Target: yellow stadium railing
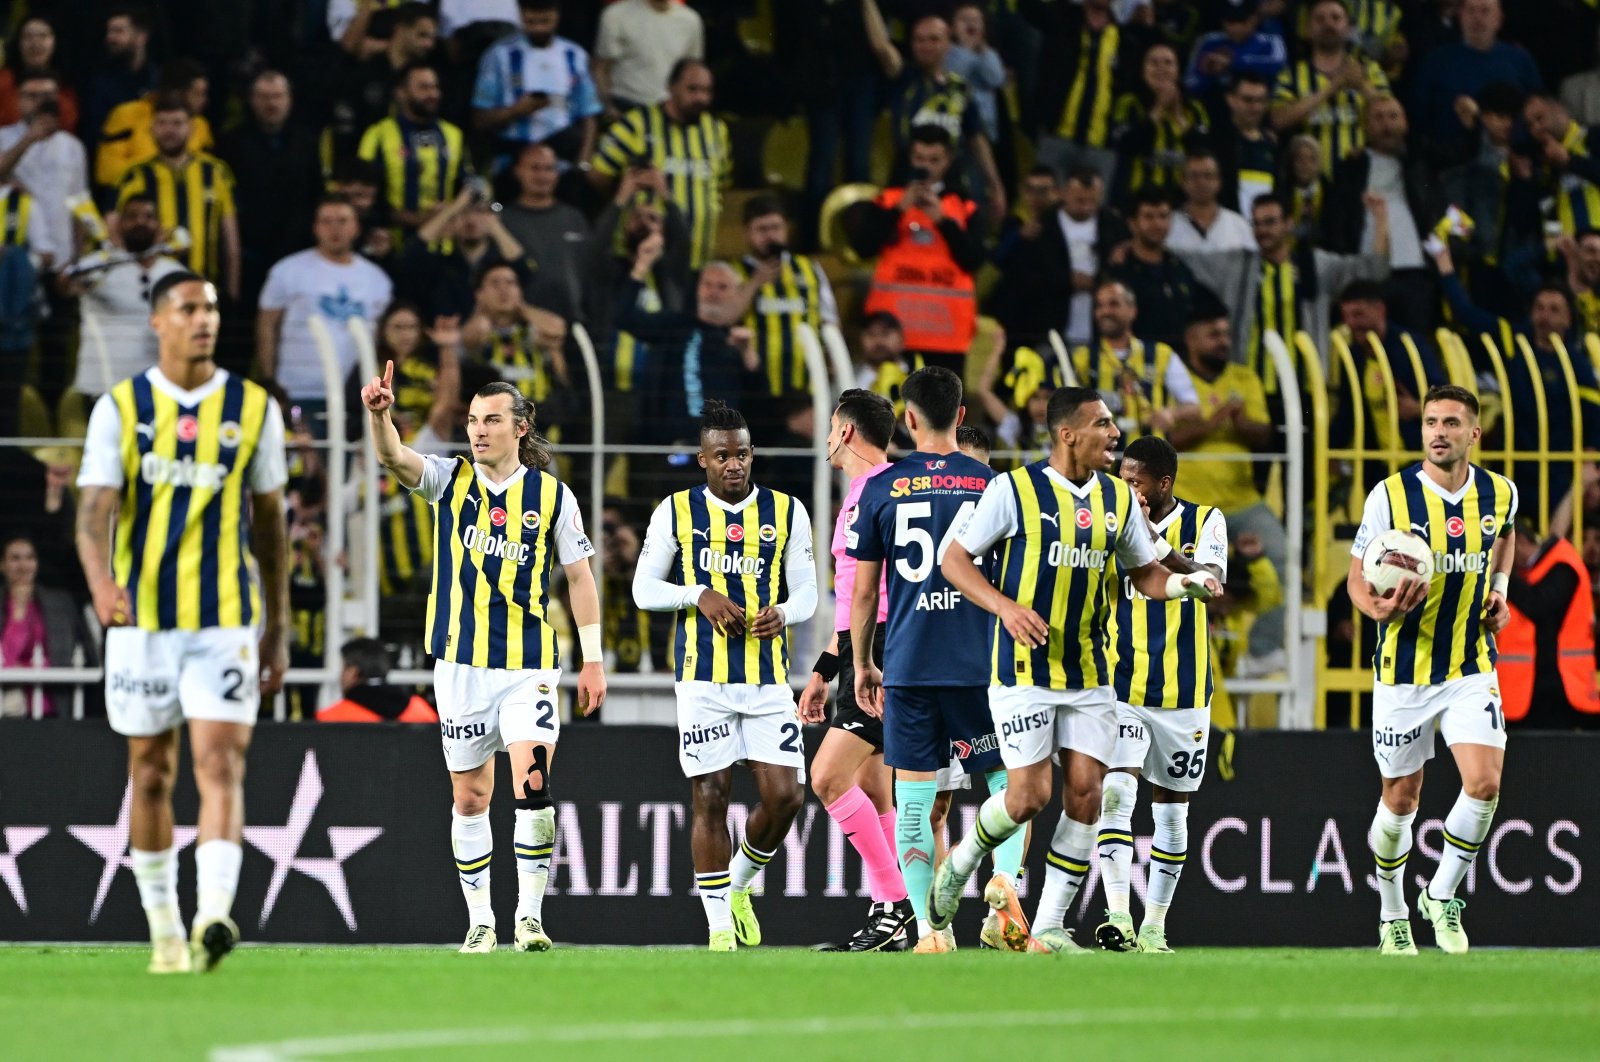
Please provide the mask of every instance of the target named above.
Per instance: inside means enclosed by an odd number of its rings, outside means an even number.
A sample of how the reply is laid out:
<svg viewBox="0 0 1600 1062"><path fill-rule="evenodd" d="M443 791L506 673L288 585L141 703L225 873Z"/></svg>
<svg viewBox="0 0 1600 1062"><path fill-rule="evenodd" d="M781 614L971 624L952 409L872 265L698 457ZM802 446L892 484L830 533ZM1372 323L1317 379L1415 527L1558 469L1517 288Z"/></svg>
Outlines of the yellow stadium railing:
<svg viewBox="0 0 1600 1062"><path fill-rule="evenodd" d="M1392 358L1404 356L1420 389L1429 377L1420 351L1409 341L1403 351L1390 351L1372 335L1363 365L1341 332L1333 333L1325 359L1303 331L1295 337L1294 349L1311 415L1310 449L1310 608L1327 622L1315 644L1317 702L1314 725L1326 729L1331 717L1353 729L1360 725L1361 696L1371 692L1370 650L1373 625L1347 604L1338 615L1330 614L1331 602L1342 597L1353 534L1376 464L1390 474L1419 459L1419 453L1403 444L1401 401ZM1435 340L1445 378L1477 395L1484 407L1483 424L1502 441L1496 448L1479 447L1472 460L1510 476L1518 465L1538 467L1538 498L1522 497L1521 512L1548 534L1550 513L1563 499L1551 496L1551 469L1570 464L1573 484L1581 491L1583 463L1596 457L1583 451L1580 392L1569 352L1558 338L1554 344L1555 361L1577 442L1570 449L1552 450L1549 441L1549 413L1556 396L1547 392L1546 373L1530 370L1532 405L1521 409L1512 400L1510 362L1521 357L1534 367L1540 363L1525 337L1517 335L1509 352L1490 334L1478 335L1485 372L1477 371L1466 339L1441 329ZM1330 664L1327 631L1349 619L1353 636L1348 663ZM1515 448L1517 423L1525 419L1539 425L1537 449ZM1337 411L1347 411L1348 442L1335 446L1330 437ZM1600 375L1600 336L1588 334L1583 351ZM1575 504L1569 534L1580 545L1584 505ZM1347 697L1348 713L1332 710Z"/></svg>

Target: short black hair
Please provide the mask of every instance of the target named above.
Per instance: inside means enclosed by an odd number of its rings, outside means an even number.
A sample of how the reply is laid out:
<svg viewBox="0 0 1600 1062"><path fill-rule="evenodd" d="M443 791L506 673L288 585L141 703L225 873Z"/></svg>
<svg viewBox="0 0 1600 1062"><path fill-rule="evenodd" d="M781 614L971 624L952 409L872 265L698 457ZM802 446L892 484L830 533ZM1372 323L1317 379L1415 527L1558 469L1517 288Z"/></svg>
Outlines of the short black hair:
<svg viewBox="0 0 1600 1062"><path fill-rule="evenodd" d="M333 171L332 178L334 184L347 184L352 183L365 184L380 189L384 187L386 181L382 165L374 159L368 160L357 157L344 160L336 164Z"/></svg>
<svg viewBox="0 0 1600 1062"><path fill-rule="evenodd" d="M879 310L867 314L862 323L862 330L878 326L886 327L898 332L903 332L903 327L898 317L892 312L885 310Z"/></svg>
<svg viewBox="0 0 1600 1062"><path fill-rule="evenodd" d="M709 399L704 404L699 424L699 432L702 443L708 433L723 431L748 431L748 425L741 412L718 399Z"/></svg>
<svg viewBox="0 0 1600 1062"><path fill-rule="evenodd" d="M1480 412L1480 404L1477 396L1465 388L1451 384L1438 384L1430 387L1424 397L1422 405L1425 409L1429 404L1439 401L1453 401L1468 407L1476 418Z"/></svg>
<svg viewBox="0 0 1600 1062"><path fill-rule="evenodd" d="M472 288L474 292L479 291L492 273L498 269L507 269L517 276L520 285L521 278L516 267L512 262L503 259L488 262L479 268L473 277Z"/></svg>
<svg viewBox="0 0 1600 1062"><path fill-rule="evenodd" d="M1185 166L1190 162L1200 160L1219 161L1216 152L1207 146L1197 144L1186 151L1185 158Z"/></svg>
<svg viewBox="0 0 1600 1062"><path fill-rule="evenodd" d="M841 392L835 412L840 420L854 425L868 443L880 449L887 448L895 428L896 420L894 409L887 397L866 389L850 388Z"/></svg>
<svg viewBox="0 0 1600 1062"><path fill-rule="evenodd" d="M1190 308L1185 321L1185 329L1227 318L1231 315L1227 307L1217 296L1203 289L1195 298Z"/></svg>
<svg viewBox="0 0 1600 1062"><path fill-rule="evenodd" d="M1371 279L1357 279L1346 285L1339 295L1339 302L1376 301L1381 302L1385 300L1385 292L1382 283Z"/></svg>
<svg viewBox="0 0 1600 1062"><path fill-rule="evenodd" d="M930 366L913 371L902 385L901 396L908 405L913 405L932 431L945 431L954 427L963 401L963 386L961 378L949 369L938 366Z"/></svg>
<svg viewBox="0 0 1600 1062"><path fill-rule="evenodd" d="M127 205L136 202L148 204L154 209L160 209L157 200L152 193L142 191L130 194L123 198L118 209L119 215L126 212Z"/></svg>
<svg viewBox="0 0 1600 1062"><path fill-rule="evenodd" d="M1477 101L1480 112L1509 117L1514 117L1520 114L1527 99L1527 94L1515 83L1497 79L1485 85L1479 93Z"/></svg>
<svg viewBox="0 0 1600 1062"><path fill-rule="evenodd" d="M402 3L392 9L391 24L394 28L410 28L423 19L428 19L437 22L437 16L429 5L418 0Z"/></svg>
<svg viewBox="0 0 1600 1062"><path fill-rule="evenodd" d="M1257 85L1270 90L1272 86L1268 79L1258 72L1251 70L1246 70L1232 74L1232 83L1227 91L1231 92L1246 84Z"/></svg>
<svg viewBox="0 0 1600 1062"><path fill-rule="evenodd" d="M1076 386L1057 388L1051 395L1047 408L1046 423L1053 434L1062 424L1067 424L1074 418L1081 407L1091 403L1103 401L1103 397L1097 390L1087 387Z"/></svg>
<svg viewBox="0 0 1600 1062"><path fill-rule="evenodd" d="M1060 179L1060 175L1054 167L1046 163L1035 163L1028 172L1027 176L1032 177L1048 177L1055 183L1059 183Z"/></svg>
<svg viewBox="0 0 1600 1062"><path fill-rule="evenodd" d="M1169 478L1176 480L1178 469L1178 455L1174 447L1166 440L1158 436L1148 435L1136 439L1127 446L1124 452L1124 459L1138 462L1142 469L1156 479Z"/></svg>
<svg viewBox="0 0 1600 1062"><path fill-rule="evenodd" d="M394 75L391 83L393 88L398 88L407 84L411 75L418 71L430 71L438 75L438 69L427 60L419 59L405 63Z"/></svg>
<svg viewBox="0 0 1600 1062"><path fill-rule="evenodd" d="M1141 208L1147 206L1165 206L1171 209L1172 199L1170 195L1164 188L1151 185L1146 185L1134 193L1130 198L1130 215L1136 215Z"/></svg>
<svg viewBox="0 0 1600 1062"><path fill-rule="evenodd" d="M977 450L988 456L992 449L992 443L988 434L978 427L962 423L956 430L956 441L959 448L965 450Z"/></svg>
<svg viewBox="0 0 1600 1062"><path fill-rule="evenodd" d="M356 668L362 680L385 680L392 665L392 658L386 646L376 638L361 637L348 640L340 649L343 666Z"/></svg>
<svg viewBox="0 0 1600 1062"><path fill-rule="evenodd" d="M709 71L710 67L703 59L688 57L678 59L670 68L667 83L669 87L675 85L684 75L687 71L694 67L703 67Z"/></svg>
<svg viewBox="0 0 1600 1062"><path fill-rule="evenodd" d="M182 91L164 90L157 94L152 110L152 115L175 112L181 112L187 117L191 117L187 97Z"/></svg>
<svg viewBox="0 0 1600 1062"><path fill-rule="evenodd" d="M518 8L523 11L560 11L560 0L518 0Z"/></svg>
<svg viewBox="0 0 1600 1062"><path fill-rule="evenodd" d="M1275 205L1279 208L1286 220L1290 215L1290 209L1287 199L1274 191L1256 196L1251 205L1251 217L1252 221L1256 211L1262 206Z"/></svg>
<svg viewBox="0 0 1600 1062"><path fill-rule="evenodd" d="M1567 308L1569 316L1573 321L1577 321L1577 311L1576 302L1572 292L1564 283L1556 280L1546 280L1538 285L1529 301L1530 308L1532 301L1542 294L1553 293L1562 299Z"/></svg>
<svg viewBox="0 0 1600 1062"><path fill-rule="evenodd" d="M127 18L136 29L148 33L152 25L152 16L148 5L141 3L119 3L110 8L106 13L105 19L106 23L115 18Z"/></svg>
<svg viewBox="0 0 1600 1062"><path fill-rule="evenodd" d="M171 290L180 284L192 282L208 283L207 279L201 275L192 271L184 269L165 274L152 285L150 292L150 305L154 310Z"/></svg>
<svg viewBox="0 0 1600 1062"><path fill-rule="evenodd" d="M941 126L929 123L912 126L908 138L909 144L939 145L949 151L954 151L954 142L948 130Z"/></svg>
<svg viewBox="0 0 1600 1062"><path fill-rule="evenodd" d="M1089 165L1078 164L1067 169L1063 177L1065 183L1076 183L1086 187L1092 187L1101 177L1100 172Z"/></svg>
<svg viewBox="0 0 1600 1062"><path fill-rule="evenodd" d="M783 200L779 196L769 193L760 193L747 200L742 210L742 221L746 226L758 218L776 214L788 218Z"/></svg>

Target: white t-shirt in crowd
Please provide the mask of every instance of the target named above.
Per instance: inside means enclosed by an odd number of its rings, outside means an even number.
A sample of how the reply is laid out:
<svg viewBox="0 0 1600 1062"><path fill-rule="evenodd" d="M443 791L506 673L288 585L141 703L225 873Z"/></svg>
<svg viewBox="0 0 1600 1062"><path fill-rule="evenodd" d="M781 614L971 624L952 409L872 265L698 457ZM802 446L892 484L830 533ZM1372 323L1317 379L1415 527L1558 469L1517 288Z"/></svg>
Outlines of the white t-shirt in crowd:
<svg viewBox="0 0 1600 1062"><path fill-rule="evenodd" d="M594 56L610 63L610 90L613 95L634 103L651 104L662 102L668 95L667 81L673 64L684 58L703 58L704 31L701 16L685 4L673 2L663 11L658 11L646 0L619 0L605 8L601 15Z"/></svg>
<svg viewBox="0 0 1600 1062"><path fill-rule="evenodd" d="M1071 267L1074 272L1097 276L1099 264L1095 249L1098 237L1098 218L1092 217L1085 221L1074 220L1065 210L1058 210L1058 221L1069 251ZM1077 292L1071 297L1065 337L1070 345L1081 345L1089 343L1093 334L1093 292Z"/></svg>
<svg viewBox="0 0 1600 1062"><path fill-rule="evenodd" d="M154 365L158 355L158 340L150 325L149 291L161 277L186 267L167 256L156 256L146 265L139 262L121 262L91 276L91 285L80 298L80 341L74 390L87 396L107 393L115 384Z"/></svg>
<svg viewBox="0 0 1600 1062"><path fill-rule="evenodd" d="M81 488L95 486L122 488L125 483L121 412L111 395L105 394L95 403L88 424L77 485ZM261 436L247 471L247 482L251 491L263 495L281 489L288 479L284 427L281 411L276 401L269 397ZM191 391L185 391L166 378L156 366L144 371L152 386L185 406L194 406L224 386L230 375L219 367L209 381Z"/></svg>
<svg viewBox="0 0 1600 1062"><path fill-rule="evenodd" d="M392 283L381 268L359 255L342 264L330 260L312 248L285 257L271 268L260 298L260 309L284 311L278 350L276 378L289 396L296 399L325 400L326 394L322 363L308 323L312 314L319 314L325 319L338 360L337 379L345 380L358 356L347 323L354 318L362 318L372 329L392 298Z"/></svg>
<svg viewBox="0 0 1600 1062"><path fill-rule="evenodd" d="M1239 213L1222 207L1210 227L1203 231L1185 211L1173 213L1166 245L1169 250L1193 252L1219 252L1241 250L1255 250L1257 246L1250 223Z"/></svg>
<svg viewBox="0 0 1600 1062"><path fill-rule="evenodd" d="M477 22L498 22L520 27L520 13L517 0L439 0L439 29L441 37L449 37L462 28Z"/></svg>
<svg viewBox="0 0 1600 1062"><path fill-rule="evenodd" d="M65 199L87 191L88 164L83 143L65 130L60 130L26 150L13 170L11 176L32 195L33 204L29 225L29 247L37 255L50 254L54 269L60 269L72 258L76 245L71 212ZM20 121L0 128L0 153L7 151L21 141L28 124Z"/></svg>

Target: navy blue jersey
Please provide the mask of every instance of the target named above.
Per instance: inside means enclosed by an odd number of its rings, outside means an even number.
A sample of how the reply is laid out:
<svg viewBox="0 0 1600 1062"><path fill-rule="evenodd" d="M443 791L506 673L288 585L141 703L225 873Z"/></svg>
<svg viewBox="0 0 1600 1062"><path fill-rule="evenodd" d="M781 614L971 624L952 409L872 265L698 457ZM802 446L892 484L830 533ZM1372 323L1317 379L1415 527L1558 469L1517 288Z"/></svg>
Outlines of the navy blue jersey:
<svg viewBox="0 0 1600 1062"><path fill-rule="evenodd" d="M944 456L916 452L882 470L865 484L846 542L847 554L861 561L882 561L886 566L889 606L884 643L885 686L987 687L990 683L992 615L969 601L944 578L940 566L945 550L975 508L994 472L983 463L958 452Z"/></svg>

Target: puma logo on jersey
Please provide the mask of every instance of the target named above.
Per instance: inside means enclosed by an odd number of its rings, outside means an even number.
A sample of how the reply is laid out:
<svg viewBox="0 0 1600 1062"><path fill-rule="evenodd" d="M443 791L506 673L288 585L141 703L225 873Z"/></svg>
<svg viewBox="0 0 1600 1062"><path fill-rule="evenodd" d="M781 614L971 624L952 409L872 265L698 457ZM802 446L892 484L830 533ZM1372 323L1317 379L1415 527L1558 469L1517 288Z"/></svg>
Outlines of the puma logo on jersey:
<svg viewBox="0 0 1600 1062"><path fill-rule="evenodd" d="M1415 533L1425 538L1429 535L1428 522L1424 522L1420 524L1416 523L1411 523L1411 530Z"/></svg>
<svg viewBox="0 0 1600 1062"><path fill-rule="evenodd" d="M146 438L153 439L155 432L154 425L150 424L140 423L135 426L136 433Z"/></svg>
<svg viewBox="0 0 1600 1062"><path fill-rule="evenodd" d="M1043 521L1048 521L1059 530L1059 513L1053 514L1040 512L1040 519Z"/></svg>
<svg viewBox="0 0 1600 1062"><path fill-rule="evenodd" d="M692 535L698 537L703 537L709 540L710 534L709 529L699 529L697 528L692 530Z"/></svg>

